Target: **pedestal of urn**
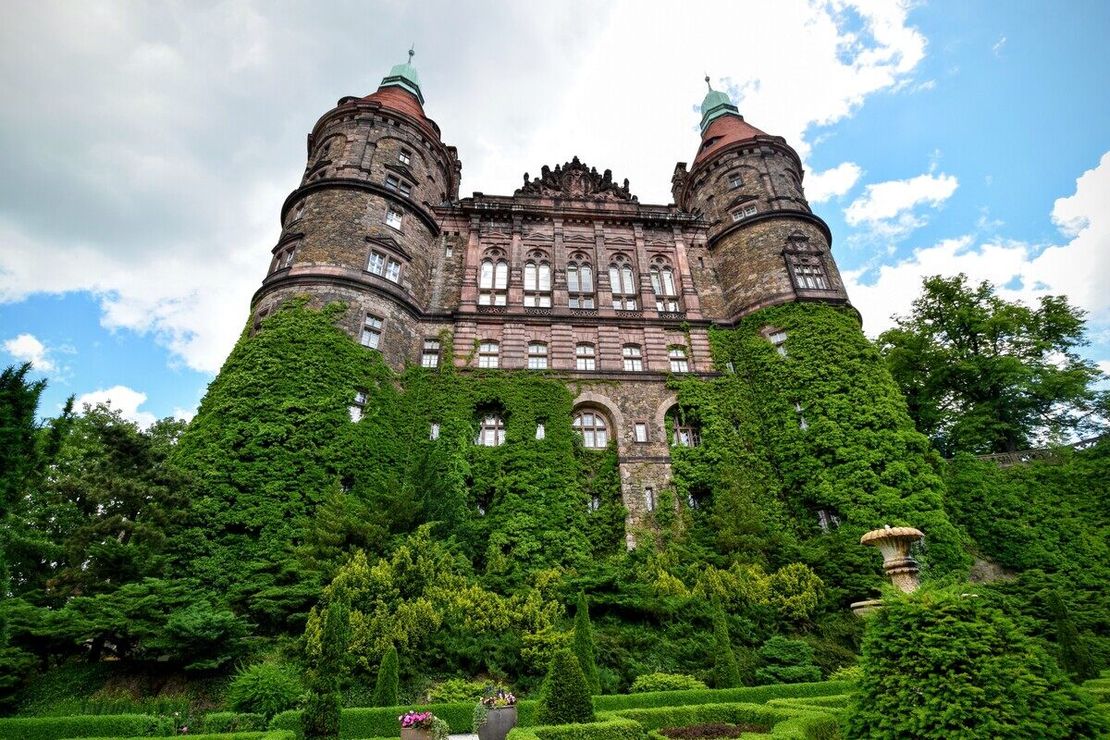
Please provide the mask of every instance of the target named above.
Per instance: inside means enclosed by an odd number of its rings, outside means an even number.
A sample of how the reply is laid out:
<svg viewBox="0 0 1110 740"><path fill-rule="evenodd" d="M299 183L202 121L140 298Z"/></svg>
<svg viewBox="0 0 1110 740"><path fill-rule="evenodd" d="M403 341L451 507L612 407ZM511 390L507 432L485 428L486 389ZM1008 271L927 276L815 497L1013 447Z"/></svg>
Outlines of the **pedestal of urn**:
<svg viewBox="0 0 1110 740"><path fill-rule="evenodd" d="M910 554L910 549L913 544L924 539L924 534L915 528L909 527L887 527L873 530L861 536L860 545L877 547L883 555L884 561L883 565L885 573L891 580L894 586L905 593L911 593L919 587L918 575L919 571L918 563Z"/></svg>

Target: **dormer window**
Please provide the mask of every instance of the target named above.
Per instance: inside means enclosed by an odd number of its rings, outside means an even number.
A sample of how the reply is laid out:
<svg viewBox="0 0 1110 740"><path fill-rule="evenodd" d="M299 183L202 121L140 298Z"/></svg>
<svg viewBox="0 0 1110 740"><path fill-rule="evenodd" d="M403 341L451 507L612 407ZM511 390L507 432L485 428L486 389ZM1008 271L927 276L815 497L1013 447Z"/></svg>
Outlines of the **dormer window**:
<svg viewBox="0 0 1110 740"><path fill-rule="evenodd" d="M399 152L398 159L402 164L407 165L411 163L412 152L408 149L402 148Z"/></svg>

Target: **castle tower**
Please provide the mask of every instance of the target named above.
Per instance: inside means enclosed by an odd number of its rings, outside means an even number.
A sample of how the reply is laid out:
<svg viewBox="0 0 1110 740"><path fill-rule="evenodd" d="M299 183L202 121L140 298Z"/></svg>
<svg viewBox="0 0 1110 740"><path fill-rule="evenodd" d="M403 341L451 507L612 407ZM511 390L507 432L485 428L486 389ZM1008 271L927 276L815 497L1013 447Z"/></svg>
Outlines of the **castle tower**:
<svg viewBox="0 0 1110 740"><path fill-rule="evenodd" d="M417 318L442 312L433 286L442 254L440 225L434 209L457 198L461 167L455 148L443 143L438 125L424 114L424 99L410 50L408 62L394 66L375 92L362 98L346 96L319 119L308 136L306 169L300 186L289 195L281 210L283 230L273 252L269 273L251 302L256 323L278 304L294 296L308 295L316 306L342 300L349 307L343 326L366 345L380 350L391 365L397 367L418 350L425 332Z"/></svg>
<svg viewBox="0 0 1110 740"><path fill-rule="evenodd" d="M831 236L828 225L811 211L802 188L803 172L799 156L782 137L769 135L746 122L727 95L710 87L701 106L701 144L688 172L685 162L677 164L671 184L675 201L682 210L700 215L708 224L705 245L715 274L701 276L699 288L706 314L723 323L729 324L760 308L792 301L819 301L845 304L848 298L830 250Z"/></svg>

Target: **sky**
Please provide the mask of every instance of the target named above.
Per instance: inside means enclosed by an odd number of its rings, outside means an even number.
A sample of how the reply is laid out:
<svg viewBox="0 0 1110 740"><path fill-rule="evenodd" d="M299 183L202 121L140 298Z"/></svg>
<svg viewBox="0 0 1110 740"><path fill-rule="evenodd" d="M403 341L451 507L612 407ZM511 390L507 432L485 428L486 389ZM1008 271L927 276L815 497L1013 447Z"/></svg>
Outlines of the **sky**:
<svg viewBox="0 0 1110 740"><path fill-rule="evenodd" d="M48 379L39 414L53 416L71 394L80 404L107 401L143 426L168 415L190 418L242 330L280 230L278 209L304 173L306 136L316 119L346 95L366 95L413 44L427 110L463 160L461 193L512 194L524 174L577 157L630 183L642 203L667 203L674 163L692 161L698 145L698 112L707 73L755 127L785 137L804 159L806 196L834 233L833 252L870 337L907 312L924 276L964 272L974 281L991 280L1009 300L1063 294L1087 312L1091 343L1083 352L1110 373L1110 43L1110 2L1055 2L740 1L714 2L358 2L348 1L126 2L7 0L0 34L0 364L33 362L33 376Z"/></svg>

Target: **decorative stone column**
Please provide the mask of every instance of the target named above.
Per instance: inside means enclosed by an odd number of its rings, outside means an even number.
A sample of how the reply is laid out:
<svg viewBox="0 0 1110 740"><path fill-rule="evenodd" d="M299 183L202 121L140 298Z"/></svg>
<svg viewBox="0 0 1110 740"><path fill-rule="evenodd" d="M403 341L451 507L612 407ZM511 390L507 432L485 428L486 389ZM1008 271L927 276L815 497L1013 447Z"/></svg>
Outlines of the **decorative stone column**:
<svg viewBox="0 0 1110 740"><path fill-rule="evenodd" d="M913 593L919 586L918 574L920 570L917 561L909 554L913 543L924 540L924 534L915 528L909 527L887 527L870 531L863 535L860 541L861 545L878 547L884 558L883 567L886 574L891 580L894 586L904 593ZM852 603L851 608L856 615L863 616L881 607L882 599L871 599Z"/></svg>

